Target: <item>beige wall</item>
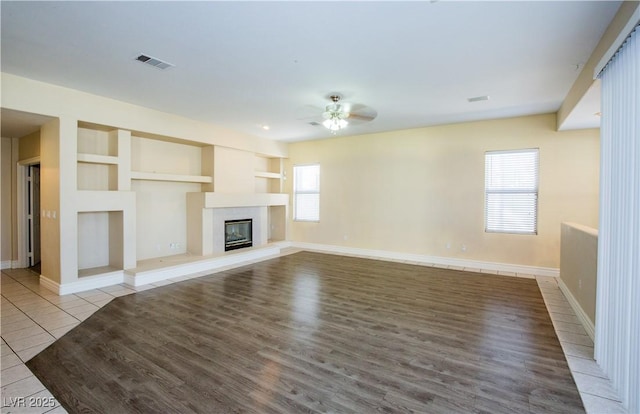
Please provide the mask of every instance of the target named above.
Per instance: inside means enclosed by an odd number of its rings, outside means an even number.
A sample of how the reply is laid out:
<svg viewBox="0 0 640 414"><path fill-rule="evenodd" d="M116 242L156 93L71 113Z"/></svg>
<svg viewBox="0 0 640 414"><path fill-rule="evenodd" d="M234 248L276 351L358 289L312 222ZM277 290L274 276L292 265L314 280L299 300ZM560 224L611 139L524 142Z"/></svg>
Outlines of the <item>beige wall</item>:
<svg viewBox="0 0 640 414"><path fill-rule="evenodd" d="M578 304L589 319L590 325L592 328L595 323L596 293L598 244L598 230L575 223L563 223L561 233L561 253L560 278Z"/></svg>
<svg viewBox="0 0 640 414"><path fill-rule="evenodd" d="M255 179L254 175L256 154L245 151L222 147L215 147L214 152L214 191L226 193L253 193L255 189Z"/></svg>
<svg viewBox="0 0 640 414"><path fill-rule="evenodd" d="M158 257L185 253L187 244L186 203L186 193L200 191L200 184L193 183L169 182L134 180L130 189L136 193L136 244L137 260L143 260ZM135 137L131 137L131 167L132 171L193 175L201 175L202 147Z"/></svg>
<svg viewBox="0 0 640 414"><path fill-rule="evenodd" d="M598 186L599 130L556 132L556 118L554 114L459 124L290 144L286 169L288 176L292 177L292 164L321 163L321 217L319 223L291 222L291 238L296 241L513 264L558 268L559 264L560 236L560 222L573 221L596 227L598 217ZM484 151L540 147L540 175L538 236L488 233L484 232ZM286 180L286 192L292 191L292 180Z"/></svg>
<svg viewBox="0 0 640 414"><path fill-rule="evenodd" d="M12 244L12 199L12 180L13 176L12 159L12 138L1 138L0 155L0 224L0 262L2 262L2 267L10 267L13 259Z"/></svg>
<svg viewBox="0 0 640 414"><path fill-rule="evenodd" d="M41 210L56 212L56 218L41 216L41 274L59 283L61 279L61 235L59 215L60 207L60 120L53 120L43 126L41 132Z"/></svg>
<svg viewBox="0 0 640 414"><path fill-rule="evenodd" d="M40 156L40 130L31 134L25 136L19 139L19 160L25 160L33 158Z"/></svg>

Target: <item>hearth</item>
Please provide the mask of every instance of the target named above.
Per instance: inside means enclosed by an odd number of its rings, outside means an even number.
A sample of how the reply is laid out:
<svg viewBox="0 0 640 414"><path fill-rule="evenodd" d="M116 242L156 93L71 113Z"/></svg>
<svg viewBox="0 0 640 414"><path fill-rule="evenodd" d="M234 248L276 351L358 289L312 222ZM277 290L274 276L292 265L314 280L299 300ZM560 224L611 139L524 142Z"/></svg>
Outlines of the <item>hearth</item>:
<svg viewBox="0 0 640 414"><path fill-rule="evenodd" d="M231 220L225 221L225 251L233 250L252 246L252 219L241 219L239 220Z"/></svg>

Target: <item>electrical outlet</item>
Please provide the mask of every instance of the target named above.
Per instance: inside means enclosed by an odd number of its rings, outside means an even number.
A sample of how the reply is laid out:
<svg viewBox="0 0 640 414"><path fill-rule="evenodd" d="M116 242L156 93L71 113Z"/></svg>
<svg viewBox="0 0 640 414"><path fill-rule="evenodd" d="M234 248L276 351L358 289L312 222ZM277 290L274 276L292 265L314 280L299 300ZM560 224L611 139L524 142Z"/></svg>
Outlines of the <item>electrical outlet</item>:
<svg viewBox="0 0 640 414"><path fill-rule="evenodd" d="M464 252L468 251L467 250L467 247L464 243L461 247L461 251Z"/></svg>

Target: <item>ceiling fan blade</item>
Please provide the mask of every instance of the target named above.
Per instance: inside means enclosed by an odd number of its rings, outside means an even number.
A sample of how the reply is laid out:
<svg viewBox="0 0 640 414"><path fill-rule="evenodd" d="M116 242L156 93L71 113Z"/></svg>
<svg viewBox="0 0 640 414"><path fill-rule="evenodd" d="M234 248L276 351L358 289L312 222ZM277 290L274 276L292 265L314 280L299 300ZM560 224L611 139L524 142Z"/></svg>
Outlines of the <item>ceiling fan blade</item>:
<svg viewBox="0 0 640 414"><path fill-rule="evenodd" d="M365 105L359 104L352 104L350 110L348 120L353 123L357 124L371 121L377 117L377 111L372 108Z"/></svg>
<svg viewBox="0 0 640 414"><path fill-rule="evenodd" d="M376 115L366 114L349 113L348 115L348 119L351 120L358 120L363 122L367 122L372 120L375 119Z"/></svg>

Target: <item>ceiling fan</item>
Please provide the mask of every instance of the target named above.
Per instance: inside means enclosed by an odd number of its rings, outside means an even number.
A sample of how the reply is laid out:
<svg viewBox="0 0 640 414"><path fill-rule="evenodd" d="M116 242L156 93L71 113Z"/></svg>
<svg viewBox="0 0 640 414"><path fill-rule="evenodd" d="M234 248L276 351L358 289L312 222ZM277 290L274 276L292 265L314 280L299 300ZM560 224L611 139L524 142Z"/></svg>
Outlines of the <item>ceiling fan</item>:
<svg viewBox="0 0 640 414"><path fill-rule="evenodd" d="M331 94L328 98L332 101L321 113L319 108L310 107L310 109L320 112L320 122L314 121L310 124L315 125L321 124L328 129L334 134L350 125L354 125L372 121L377 116L377 112L372 108L361 104L341 102L342 96L338 94ZM315 115L310 118L317 118L319 116Z"/></svg>

